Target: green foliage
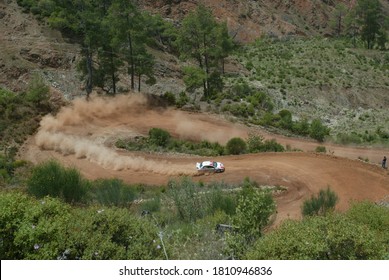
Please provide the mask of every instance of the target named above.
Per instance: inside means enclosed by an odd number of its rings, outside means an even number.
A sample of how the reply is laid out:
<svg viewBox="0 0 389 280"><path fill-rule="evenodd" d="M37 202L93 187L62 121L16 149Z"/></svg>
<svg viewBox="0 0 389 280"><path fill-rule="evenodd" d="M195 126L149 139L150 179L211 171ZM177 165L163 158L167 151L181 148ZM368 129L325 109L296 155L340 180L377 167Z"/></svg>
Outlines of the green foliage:
<svg viewBox="0 0 389 280"><path fill-rule="evenodd" d="M308 120L304 118L305 119L303 119L299 121L294 122L292 129L292 131L298 134L298 135L302 135L305 136L309 135L310 124L309 124Z"/></svg>
<svg viewBox="0 0 389 280"><path fill-rule="evenodd" d="M183 80L186 86L186 89L191 92L203 86L203 82L206 78L206 74L203 69L196 67L188 66L183 68L184 76Z"/></svg>
<svg viewBox="0 0 389 280"><path fill-rule="evenodd" d="M250 133L246 142L247 142L248 151L251 153L255 153L260 152L263 145L263 143L264 137L260 135Z"/></svg>
<svg viewBox="0 0 389 280"><path fill-rule="evenodd" d="M204 196L198 195L198 190L195 183L191 181L188 177L184 177L181 181L170 181L168 184L168 190L167 195L171 197L177 210L177 213L180 219L187 222L193 221L204 216L206 211L204 205Z"/></svg>
<svg viewBox="0 0 389 280"><path fill-rule="evenodd" d="M304 201L302 209L302 212L303 216L324 215L325 215L329 212L332 212L335 208L335 206L338 200L338 196L328 187L326 190L320 190L319 194L317 196L313 196L308 200Z"/></svg>
<svg viewBox="0 0 389 280"><path fill-rule="evenodd" d="M261 147L260 150L260 152L284 152L285 150L285 148L274 139L270 139L272 140L265 140L265 141Z"/></svg>
<svg viewBox="0 0 389 280"><path fill-rule="evenodd" d="M251 182L248 183L250 184L246 184L243 189L239 198L235 216L234 219L234 225L238 228L238 232L245 235L247 239L251 239L256 237L261 236L263 228L268 224L270 217L274 212L276 208L274 201L272 197L271 192L263 190L256 190Z"/></svg>
<svg viewBox="0 0 389 280"><path fill-rule="evenodd" d="M186 75L185 82L190 90L202 86L204 98L209 99L215 92L222 91L223 83L220 77L220 64L224 64L224 58L227 57L234 47L225 24L219 24L216 20L211 11L203 5L199 5L196 10L191 12L183 19L181 28L180 28L176 43L182 57L186 59L191 58L195 60L197 64L197 69L192 67L186 69Z"/></svg>
<svg viewBox="0 0 389 280"><path fill-rule="evenodd" d="M49 86L46 85L43 80L39 75L35 74L29 86L29 88L26 95L26 100L38 106L47 105L49 98Z"/></svg>
<svg viewBox="0 0 389 280"><path fill-rule="evenodd" d="M186 222L193 222L208 215L210 215L218 211L222 211L228 214L234 214L236 205L234 199L230 197L228 193L227 194L222 192L221 187L216 184L211 184L208 188L204 188L200 185L194 182L189 177L185 177L180 180L171 180L168 184L167 196L173 200L179 219Z"/></svg>
<svg viewBox="0 0 389 280"><path fill-rule="evenodd" d="M389 208L377 205L367 201L363 201L365 202L353 203L351 207L347 212L346 215L351 219L361 225L367 226L371 229L378 232L382 237L386 245L386 250L389 255Z"/></svg>
<svg viewBox="0 0 389 280"><path fill-rule="evenodd" d="M194 154L202 156L214 156L223 155L225 150L223 146L216 142L211 142L204 140L200 142L195 142L187 140L183 140L171 138L169 140L165 146L161 146L158 141L151 141L147 138L140 137L132 140L127 140L119 139L116 143L117 148L123 148L129 150L142 150L147 151L170 152L183 153L190 154Z"/></svg>
<svg viewBox="0 0 389 280"><path fill-rule="evenodd" d="M233 218L234 226L236 228L234 232L228 235L227 241L229 254L235 258L241 259L248 248L252 245L255 240L260 237L265 226L269 224L270 216L276 211L276 206L272 196L269 191L254 189L255 184L249 180L246 180L238 200L238 204L236 210L236 214Z"/></svg>
<svg viewBox="0 0 389 280"><path fill-rule="evenodd" d="M227 142L226 147L227 153L230 154L237 155L246 153L247 146L245 141L242 139L238 137L233 137L235 138L232 138Z"/></svg>
<svg viewBox="0 0 389 280"><path fill-rule="evenodd" d="M278 113L281 119L280 120L280 126L285 129L292 130L293 124L292 117L292 113L289 111L285 109L283 109Z"/></svg>
<svg viewBox="0 0 389 280"><path fill-rule="evenodd" d="M39 125L39 118L40 114L44 114L49 112L52 109L51 106L43 106L27 101L25 93L16 93L0 88L0 149L7 147L12 143L16 145L23 143L28 135L32 134ZM43 101L42 105L47 105L49 104Z"/></svg>
<svg viewBox="0 0 389 280"><path fill-rule="evenodd" d="M11 146L2 153L0 151L0 186L2 182L10 182L10 181L14 175L15 170L25 165L26 163L25 161L19 160L15 160L16 152L17 154L17 149L15 146Z"/></svg>
<svg viewBox="0 0 389 280"><path fill-rule="evenodd" d="M310 126L310 132L309 136L316 140L320 142L323 142L326 135L329 135L329 128L328 128L322 124L321 120L317 119L316 119L314 120L313 120Z"/></svg>
<svg viewBox="0 0 389 280"><path fill-rule="evenodd" d="M338 215L316 216L304 219L303 221L286 221L277 229L258 240L245 256L248 259L267 259L300 260L304 259L311 260L358 260L383 259L387 253L387 245L379 233L371 229L365 225L346 216ZM369 217L365 213L361 213L365 217ZM386 231L382 227L381 231Z"/></svg>
<svg viewBox="0 0 389 280"><path fill-rule="evenodd" d="M230 218L224 212L218 211L213 214L197 220L196 222L188 224L180 224L176 226L168 228L168 230L165 234L167 239L165 243L171 254L169 257L170 259L187 260L191 259L198 260L224 260L229 256L224 253L226 247L225 243L225 239L222 234L215 230L216 225L221 224L229 224Z"/></svg>
<svg viewBox="0 0 389 280"><path fill-rule="evenodd" d="M372 49L375 45L381 35L386 33L388 29L388 25L385 21L386 16L384 14L382 10L382 5L379 0L358 0L357 4L354 8L355 10L356 20L360 28L360 34L363 41L365 42L368 49ZM382 45L382 42L379 43Z"/></svg>
<svg viewBox="0 0 389 280"><path fill-rule="evenodd" d="M92 183L92 187L91 188L90 193L93 194L95 200L100 204L105 206L128 207L131 203L136 197L136 189L126 184L120 179L115 178L113 179L101 179L96 181Z"/></svg>
<svg viewBox="0 0 389 280"><path fill-rule="evenodd" d="M75 168L65 168L55 161L51 160L52 161L45 162L38 165L32 169L31 176L28 181L28 192L39 198L47 196L58 197L69 203L75 203L84 201L89 187L88 183Z"/></svg>
<svg viewBox="0 0 389 280"><path fill-rule="evenodd" d="M17 193L6 193L2 192L0 195L0 236L2 240L0 243L0 257L2 260L7 259L22 259L24 255L23 251L14 243L15 234L16 234L24 220L24 214L32 207L33 203L26 195L22 195Z"/></svg>
<svg viewBox="0 0 389 280"><path fill-rule="evenodd" d="M179 108L181 108L189 102L189 98L185 92L180 92L179 96L178 97L178 101L177 99L176 106Z"/></svg>
<svg viewBox="0 0 389 280"><path fill-rule="evenodd" d="M95 208L72 208L56 199L47 197L39 201L18 193L1 193L0 198L0 235L2 239L0 246L1 259L35 259L58 260L91 260L102 259L106 260L127 259L160 259L164 257L158 238L156 229L149 221L134 217L127 209L107 208L103 209Z"/></svg>
<svg viewBox="0 0 389 280"><path fill-rule="evenodd" d="M326 147L324 146L317 146L315 150L317 153L326 153Z"/></svg>
<svg viewBox="0 0 389 280"><path fill-rule="evenodd" d="M143 202L141 206L141 210L143 211L147 211L152 213L157 212L161 210L161 200L160 196L156 196Z"/></svg>
<svg viewBox="0 0 389 280"><path fill-rule="evenodd" d="M152 144L159 146L165 147L168 143L171 137L170 133L162 129L158 128L151 128L149 131L149 137L148 141Z"/></svg>
<svg viewBox="0 0 389 280"><path fill-rule="evenodd" d="M281 144L277 143L275 139L267 140L263 141L264 139L261 135L249 134L249 136L247 140L247 143L248 149L250 153L265 152L283 152L286 150L285 149Z"/></svg>
<svg viewBox="0 0 389 280"><path fill-rule="evenodd" d="M60 30L66 35L76 41L82 46L81 53L82 58L78 68L86 84L86 89L88 96L91 92L93 87L97 86L109 94L114 94L118 91L116 85L119 80L118 70L122 65L126 66L131 82L131 89L135 89L135 79L137 79L139 91L141 87L142 76L147 75L147 83L155 82L152 69L154 64L154 58L147 50L146 45L158 45L166 43L171 47L174 39L173 28L159 17L154 17L141 11L138 4L133 1L115 0L102 3L95 1L42 1L18 0L18 4L42 18L46 18L51 26Z"/></svg>
<svg viewBox="0 0 389 280"><path fill-rule="evenodd" d="M330 23L330 27L333 29L336 36L340 36L344 34L345 18L346 18L348 13L348 9L346 5L343 3L337 3L335 7L334 11L331 17Z"/></svg>
<svg viewBox="0 0 389 280"><path fill-rule="evenodd" d="M163 96L163 98L167 101L168 105L175 105L176 103L176 96L171 92L165 92Z"/></svg>

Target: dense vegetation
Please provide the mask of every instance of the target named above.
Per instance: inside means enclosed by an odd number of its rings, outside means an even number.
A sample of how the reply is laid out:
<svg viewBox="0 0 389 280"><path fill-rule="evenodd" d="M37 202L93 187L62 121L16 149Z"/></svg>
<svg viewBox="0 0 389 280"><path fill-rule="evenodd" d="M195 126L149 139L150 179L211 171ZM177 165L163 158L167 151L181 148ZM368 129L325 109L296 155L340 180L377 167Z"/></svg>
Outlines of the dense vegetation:
<svg viewBox="0 0 389 280"><path fill-rule="evenodd" d="M26 137L34 132L39 125L40 117L41 116L55 109L49 101L49 88L37 74L30 84L29 88L26 92L16 93L0 88L0 150L5 150L22 143L26 140Z"/></svg>
<svg viewBox="0 0 389 280"><path fill-rule="evenodd" d="M207 184L193 182L189 177L170 181L166 186L156 187L128 186L117 179L89 181L80 176L80 181L86 182L87 188L82 200L65 203L67 197L51 188L52 181L42 181L40 190L49 190L47 196L42 197L41 192L35 193L36 187L34 180L41 171L50 167L48 174L57 179L57 186L67 186L67 181L59 173L73 171L57 164L54 169L51 161L33 169L28 185L33 197L24 193L24 188L12 191L1 191L0 196L0 258L5 259L191 259L379 259L389 258L388 208L367 202L355 204L345 214L320 212L316 215L305 218L301 221L285 221L280 228L264 234L264 229L269 225L276 214L272 191L283 191L280 187L260 187L256 182L246 179L240 184L231 185L216 182Z"/></svg>

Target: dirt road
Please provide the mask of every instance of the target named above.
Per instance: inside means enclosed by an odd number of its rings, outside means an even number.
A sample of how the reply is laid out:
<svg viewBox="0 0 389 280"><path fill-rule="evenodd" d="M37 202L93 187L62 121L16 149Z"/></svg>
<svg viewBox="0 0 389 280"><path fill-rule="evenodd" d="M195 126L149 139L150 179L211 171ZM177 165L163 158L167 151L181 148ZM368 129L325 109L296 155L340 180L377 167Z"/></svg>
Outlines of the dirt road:
<svg viewBox="0 0 389 280"><path fill-rule="evenodd" d="M346 147L324 144L331 155L320 155L311 152L319 145L315 142L272 135L260 129L229 122L218 116L165 109L150 108L141 96L133 97L123 96L110 100L94 99L88 103L81 100L75 102L72 107L65 108L54 117L48 116L42 122L39 132L25 143L22 152L24 158L36 163L52 158L57 159L66 165L76 167L89 179L118 177L129 183L164 184L170 179L182 175L193 176L193 180L211 181L220 180L228 182L241 182L246 176L260 184L284 186L286 190L276 197L278 215L276 223L288 218L299 218L303 201L321 189L329 187L338 194L340 200L337 206L339 210L346 210L351 201L359 201L363 200L378 201L389 195L389 172L381 168L378 164L383 155L389 155L389 150ZM206 158L184 155L137 153L115 149L113 143L119 138L132 137L136 135L146 135L151 127L159 127L167 130L176 137L188 139L218 141L224 144L231 138L236 136L246 138L250 131L260 133L266 138L276 138L279 143L303 150L303 152L267 153L219 157L215 159L222 162L226 167L226 173L199 176L195 176L195 163ZM371 163L361 162L358 158L369 158Z"/></svg>

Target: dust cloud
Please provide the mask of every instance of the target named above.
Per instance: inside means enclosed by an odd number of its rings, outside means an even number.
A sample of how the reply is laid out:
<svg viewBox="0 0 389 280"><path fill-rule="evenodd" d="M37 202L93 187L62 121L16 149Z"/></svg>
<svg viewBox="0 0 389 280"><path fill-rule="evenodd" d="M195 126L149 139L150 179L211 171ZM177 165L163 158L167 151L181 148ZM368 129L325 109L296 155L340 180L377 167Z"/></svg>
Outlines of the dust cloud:
<svg viewBox="0 0 389 280"><path fill-rule="evenodd" d="M168 130L174 137L199 141L204 140L224 144L233 137L239 137L246 138L247 130L209 115L184 112L153 105L153 101L141 94L132 94L130 95L120 95L113 97L93 97L88 101L80 98L73 101L71 105L62 108L55 116L51 115L46 116L42 119L40 128L35 139L36 143L40 149L56 151L64 155L74 154L78 158L83 158L95 163L107 169L118 170L133 169L171 175L192 175L195 170L195 162L191 165L184 165L174 164L165 160L146 159L140 156L131 156L131 152L124 155L116 151L112 144L123 135L147 135L149 129L156 127ZM110 145L103 144L106 137L113 139Z"/></svg>
<svg viewBox="0 0 389 280"><path fill-rule="evenodd" d="M122 95L112 98L98 98L96 97L89 101L78 99L73 102L71 106L62 108L56 116L48 115L42 119L40 128L35 138L36 143L42 150L53 150L64 155L74 154L79 159L86 159L99 165L107 169L118 170L123 170L127 169L147 171L157 173L169 175L193 175L194 170L194 166L189 166L173 165L165 160L157 161L148 159L138 156L126 156L118 154L115 150L93 140L89 135L94 134L89 125L103 119L108 120L114 120L118 117L127 116L138 116L147 111L147 101L145 97L141 95L127 96ZM105 129L109 130L109 126Z"/></svg>

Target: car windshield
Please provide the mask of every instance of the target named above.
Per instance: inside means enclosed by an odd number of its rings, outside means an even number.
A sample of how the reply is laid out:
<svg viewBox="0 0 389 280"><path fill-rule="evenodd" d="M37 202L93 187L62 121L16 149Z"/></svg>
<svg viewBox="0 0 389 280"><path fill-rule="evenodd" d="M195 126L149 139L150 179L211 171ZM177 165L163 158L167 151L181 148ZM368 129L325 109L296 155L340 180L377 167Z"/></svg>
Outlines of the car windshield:
<svg viewBox="0 0 389 280"><path fill-rule="evenodd" d="M215 167L217 167L217 162L213 162L213 167L217 168Z"/></svg>

